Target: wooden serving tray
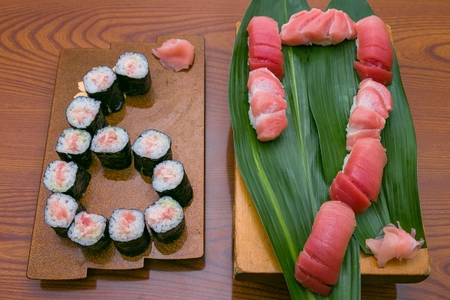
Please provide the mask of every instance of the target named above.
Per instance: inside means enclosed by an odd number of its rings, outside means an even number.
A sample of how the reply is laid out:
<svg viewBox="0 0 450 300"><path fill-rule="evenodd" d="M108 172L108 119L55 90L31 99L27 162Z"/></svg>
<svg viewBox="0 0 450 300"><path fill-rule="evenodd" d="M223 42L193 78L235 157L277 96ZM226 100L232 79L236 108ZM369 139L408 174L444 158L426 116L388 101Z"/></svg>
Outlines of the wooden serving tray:
<svg viewBox="0 0 450 300"><path fill-rule="evenodd" d="M234 228L234 278L238 280L258 282L279 282L284 281L282 271L252 200L236 164L235 175ZM412 259L399 261L394 260L387 263L386 268L378 268L376 259L374 257L361 252L360 263L362 279L362 283L410 283L419 282L427 278L430 273L430 264L429 260L428 249L425 248L420 250L418 255Z"/></svg>
<svg viewBox="0 0 450 300"><path fill-rule="evenodd" d="M44 211L47 197L52 193L45 188L41 177L27 270L27 277L31 279L43 279L48 280L85 278L88 268L116 270L143 268L145 258L171 260L201 258L204 254L204 173L205 89L204 38L199 36L179 37L190 41L195 47L194 63L190 69L177 72L173 72L162 67L158 58L152 55L151 49L159 47L163 42L172 37L158 37L156 43L113 43L110 49L66 49L61 51L58 66L42 172L51 161L59 159L55 151L57 139L63 130L69 127L65 115L65 109L79 91L78 84L89 70L97 66L106 65L112 67L123 52L139 52L147 56L152 82L150 91L146 95L126 97L124 106L120 111L106 116L110 125L123 127L128 133L132 144L142 132L148 129L156 129L165 133L171 138L173 158L182 163L193 187L194 197L191 205L185 208L186 228L181 237L173 243L165 244L153 242L143 254L133 257L127 257L120 254L112 243L106 250L96 253L90 253L68 239L59 237L44 221ZM88 212L101 214L109 218L113 210L120 208L136 208L142 211L159 198L151 184L151 178L140 175L133 166L120 171L103 168L94 154L93 165L87 170L92 174L92 178L85 194L80 200Z"/></svg>

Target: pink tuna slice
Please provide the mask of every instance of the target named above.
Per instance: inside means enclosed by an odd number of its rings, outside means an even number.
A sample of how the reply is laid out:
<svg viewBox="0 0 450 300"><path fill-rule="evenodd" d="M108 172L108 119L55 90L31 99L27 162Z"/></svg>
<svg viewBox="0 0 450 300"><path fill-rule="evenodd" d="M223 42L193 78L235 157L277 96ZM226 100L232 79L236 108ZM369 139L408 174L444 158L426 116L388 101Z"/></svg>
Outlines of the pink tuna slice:
<svg viewBox="0 0 450 300"><path fill-rule="evenodd" d="M320 9L314 8L309 11L304 10L292 15L287 23L283 25L281 31L280 36L282 44L287 45L293 46L311 44L309 40L303 35L302 31L304 27L317 17L323 13Z"/></svg>
<svg viewBox="0 0 450 300"><path fill-rule="evenodd" d="M375 88L380 94L382 98L386 108L388 112L392 111L393 107L393 102L392 97L390 92L386 87L386 86L378 82L371 79L372 78L368 78L363 80L362 80L359 85L359 89L362 89L369 86Z"/></svg>
<svg viewBox="0 0 450 300"><path fill-rule="evenodd" d="M177 72L183 69L189 69L193 62L194 58L194 47L189 41L182 39L169 39L156 49L152 49L152 53L159 58L161 63L164 67L173 71Z"/></svg>
<svg viewBox="0 0 450 300"><path fill-rule="evenodd" d="M371 138L381 140L380 131L379 129L366 129L352 130L348 128L347 127L346 144L346 150L350 152L352 150L353 146L359 139L366 138Z"/></svg>
<svg viewBox="0 0 450 300"><path fill-rule="evenodd" d="M307 25L303 28L302 33L312 44L322 45L324 46L332 44L329 38L329 33L330 29L335 17L336 10L330 9L318 16Z"/></svg>
<svg viewBox="0 0 450 300"><path fill-rule="evenodd" d="M385 127L385 119L372 109L365 106L360 105L356 105L352 111L349 118L348 127L349 130L374 129L381 130Z"/></svg>
<svg viewBox="0 0 450 300"><path fill-rule="evenodd" d="M258 91L264 91L272 93L283 98L285 97L285 92L281 83L279 79L271 72L266 68L261 68L250 71L247 86L251 95L255 94Z"/></svg>
<svg viewBox="0 0 450 300"><path fill-rule="evenodd" d="M278 64L274 62L267 58L263 59L264 58L250 58L248 59L248 63L251 71L252 70L253 70L261 68L266 68L270 70L279 80L283 80L282 79L284 75L284 70L283 65Z"/></svg>
<svg viewBox="0 0 450 300"><path fill-rule="evenodd" d="M330 27L329 33L329 37L331 44L337 44L343 41L348 37L351 36L351 32L350 34L349 29L348 18L347 20L346 15L343 11L337 10L336 10L333 23Z"/></svg>
<svg viewBox="0 0 450 300"><path fill-rule="evenodd" d="M358 91L356 98L356 105L362 105L372 109L379 114L382 118L387 119L389 116L389 114L382 97L380 93L374 87L366 86Z"/></svg>
<svg viewBox="0 0 450 300"><path fill-rule="evenodd" d="M60 203L61 199L58 199L58 201L54 201L50 202L50 207L51 215L57 219L58 220L68 220L69 216L68 212L65 206Z"/></svg>
<svg viewBox="0 0 450 300"><path fill-rule="evenodd" d="M248 43L250 48L257 45L264 45L272 47L278 50L281 50L281 41L279 37L278 28L278 23L273 19L269 17L265 16L254 16L250 21L247 27L249 36Z"/></svg>
<svg viewBox="0 0 450 300"><path fill-rule="evenodd" d="M401 228L399 221L398 223L398 229L394 224L389 224L383 228L384 234L384 238L366 239L366 245L372 252L377 259L377 264L379 268L384 268L387 262L395 258L401 261L403 259L410 259L416 256L425 241L421 238L419 241L415 240L415 229L411 229L411 235Z"/></svg>
<svg viewBox="0 0 450 300"><path fill-rule="evenodd" d="M346 159L343 169L343 173L371 200L376 201L380 190L383 172L383 170L387 162L387 158L385 150L378 139L366 138L358 140L354 145L352 150Z"/></svg>
<svg viewBox="0 0 450 300"><path fill-rule="evenodd" d="M326 284L327 283L331 285L337 282L339 275L341 266L348 243L353 233L356 223L355 215L352 209L341 201L328 201L322 204L316 216L313 224L312 231L305 244L302 252L300 252L295 268L295 279L306 288L311 290L324 296L328 296L332 287ZM313 265L317 268L308 268ZM321 265L327 266L318 268Z"/></svg>
<svg viewBox="0 0 450 300"><path fill-rule="evenodd" d="M336 177L333 181L330 188L330 196L332 200L337 200L342 202L346 204L351 207L355 214L360 214L367 210L367 209L371 204L370 200L367 197L358 187L354 185L346 175L341 171L339 171Z"/></svg>
<svg viewBox="0 0 450 300"><path fill-rule="evenodd" d="M266 59L276 64L277 65L283 65L283 54L281 51L270 46L262 45L255 45L257 46L253 46L249 47L249 52L248 54L249 58L264 59Z"/></svg>
<svg viewBox="0 0 450 300"><path fill-rule="evenodd" d="M254 117L257 118L262 114L269 114L277 112L282 110L285 111L287 107L287 104L285 100L279 96L276 95L269 92L262 91L258 91L258 92L254 94L250 103L251 110Z"/></svg>
<svg viewBox="0 0 450 300"><path fill-rule="evenodd" d="M282 110L277 112L269 114L264 114L259 116L255 127L257 135L257 139L264 142L273 140L277 138L287 126L288 122L286 116L286 110Z"/></svg>
<svg viewBox="0 0 450 300"><path fill-rule="evenodd" d="M392 81L393 75L391 72L381 68L371 65L367 65L357 61L354 62L354 67L359 78L362 80L369 78L384 85L389 85Z"/></svg>

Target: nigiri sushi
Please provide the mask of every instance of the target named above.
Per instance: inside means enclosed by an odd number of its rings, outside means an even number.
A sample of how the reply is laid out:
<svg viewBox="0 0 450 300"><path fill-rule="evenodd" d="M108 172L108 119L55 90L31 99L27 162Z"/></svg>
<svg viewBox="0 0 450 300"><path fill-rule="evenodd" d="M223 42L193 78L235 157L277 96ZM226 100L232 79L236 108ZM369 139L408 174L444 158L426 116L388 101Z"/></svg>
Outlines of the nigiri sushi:
<svg viewBox="0 0 450 300"><path fill-rule="evenodd" d="M383 84L388 85L392 82L392 74L390 71L392 67L394 57L389 35L385 23L378 17L373 15L362 19L356 23L357 38L356 42L357 48L357 57L358 61L354 62L354 66L360 79L370 78Z"/></svg>
<svg viewBox="0 0 450 300"><path fill-rule="evenodd" d="M372 252L377 259L377 264L379 268L383 268L389 260L396 258L400 260L414 258L424 243L424 239L415 240L415 228L411 229L411 233L409 234L401 227L398 221L398 228L391 224L386 225L383 229L383 234L375 239L366 239L366 245Z"/></svg>
<svg viewBox="0 0 450 300"><path fill-rule="evenodd" d="M278 23L272 18L265 16L255 16L250 21L247 27L247 31L249 36L248 40L249 52L248 64L251 71L260 68L267 68L280 80L284 77L283 54L281 51L282 48L278 30Z"/></svg>
<svg viewBox="0 0 450 300"><path fill-rule="evenodd" d="M333 181L331 185L329 193L332 200L344 202L346 204L351 207L355 214L360 214L367 210L367 209L371 204L370 200L367 197L342 171L339 171L336 177Z"/></svg>
<svg viewBox="0 0 450 300"><path fill-rule="evenodd" d="M324 46L337 44L347 39L352 39L356 38L356 24L346 13L340 10L330 9L324 12L316 7L308 11L304 10L291 16L288 22L282 26L280 36L282 44L291 46L306 45L310 45L314 44Z"/></svg>
<svg viewBox="0 0 450 300"><path fill-rule="evenodd" d="M338 280L341 266L347 247L349 241L353 233L356 223L355 215L352 209L344 203L339 201L328 201L322 204L316 216L312 227L312 231L298 257L295 267L295 279L306 288L323 296L328 296L332 289L332 286L336 284Z"/></svg>

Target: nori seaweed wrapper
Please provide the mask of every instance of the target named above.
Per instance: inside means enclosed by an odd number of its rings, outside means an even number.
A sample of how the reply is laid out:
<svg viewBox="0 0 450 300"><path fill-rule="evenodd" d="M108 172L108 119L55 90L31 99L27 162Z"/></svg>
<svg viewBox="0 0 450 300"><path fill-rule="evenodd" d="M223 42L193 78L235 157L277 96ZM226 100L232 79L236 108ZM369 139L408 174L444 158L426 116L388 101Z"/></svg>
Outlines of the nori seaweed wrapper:
<svg viewBox="0 0 450 300"><path fill-rule="evenodd" d="M123 92L119 89L118 80L116 79L110 87L104 91L102 91L95 93L88 93L88 96L97 100L101 101L101 108L104 115L105 116L115 112L120 111L124 103L124 97Z"/></svg>
<svg viewBox="0 0 450 300"><path fill-rule="evenodd" d="M105 228L103 232L103 236L95 243L91 245L84 245L75 241L74 242L79 245L83 248L93 252L98 252L103 250L107 248L111 242L111 239L108 230L109 220L105 217L106 225L105 223ZM75 225L72 223L71 227ZM70 227L69 230L70 232Z"/></svg>
<svg viewBox="0 0 450 300"><path fill-rule="evenodd" d="M192 201L193 197L193 189L192 187L189 179L184 168L183 169L183 177L181 181L177 186L172 189L169 189L161 191L155 191L158 193L159 197L168 196L169 196L178 201L181 206L184 207L188 206ZM153 178L152 176L152 180L154 180Z"/></svg>
<svg viewBox="0 0 450 300"><path fill-rule="evenodd" d="M78 167L75 180L74 185L65 192L63 193L72 196L74 199L79 200L84 194L90 182L91 176L91 174L83 167L79 165L78 166Z"/></svg>
<svg viewBox="0 0 450 300"><path fill-rule="evenodd" d="M150 228L152 234L155 238L157 240L162 243L169 243L174 241L180 237L184 230L185 226L185 217L183 217L182 221L175 227L165 232L158 233L154 231L154 230Z"/></svg>
<svg viewBox="0 0 450 300"><path fill-rule="evenodd" d="M171 160L172 156L171 139L165 134L161 132L156 130L150 129L142 133L138 138L135 143L137 143L140 138L150 132L155 132L161 135L166 137L168 140L168 150L158 158L153 158L142 156L133 150L134 164L135 169L145 176L153 176L153 170L157 164L165 160Z"/></svg>
<svg viewBox="0 0 450 300"><path fill-rule="evenodd" d="M89 133L87 133L89 137L89 144L84 152L83 152L76 154L66 152L58 151L56 146L56 151L61 160L68 162L72 161L76 163L86 169L88 169L90 166L92 162L92 152L90 148L90 145L91 137ZM60 135L63 136L66 131L66 130ZM78 130L83 131L82 129L75 129ZM58 146L58 141L57 144Z"/></svg>
<svg viewBox="0 0 450 300"><path fill-rule="evenodd" d="M126 76L127 75L116 74L117 76L119 88L120 90L130 96L141 95L147 93L150 89L151 84L151 80L150 73L146 73L148 74L142 78L134 78Z"/></svg>
<svg viewBox="0 0 450 300"><path fill-rule="evenodd" d="M123 149L116 152L94 152L104 167L117 170L121 170L129 167L132 163L132 156L131 145L129 141L126 144Z"/></svg>
<svg viewBox="0 0 450 300"><path fill-rule="evenodd" d="M113 240L113 242L117 250L123 255L131 257L138 255L144 252L148 247L151 241L151 238L149 233L146 227L144 227L144 230L142 235L136 239L124 242Z"/></svg>

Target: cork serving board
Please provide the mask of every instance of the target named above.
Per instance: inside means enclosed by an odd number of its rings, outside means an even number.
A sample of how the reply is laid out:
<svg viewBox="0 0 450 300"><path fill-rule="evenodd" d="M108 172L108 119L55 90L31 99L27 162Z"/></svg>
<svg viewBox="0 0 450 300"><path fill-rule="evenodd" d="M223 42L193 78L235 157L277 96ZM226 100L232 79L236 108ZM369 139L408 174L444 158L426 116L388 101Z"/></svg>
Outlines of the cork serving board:
<svg viewBox="0 0 450 300"><path fill-rule="evenodd" d="M170 260L201 258L204 254L204 175L205 85L204 38L199 36L172 37L158 37L155 43L113 43L109 49L65 49L61 51L58 65L40 185L28 262L27 277L31 279L58 280L86 278L88 269L99 269L118 270L143 268L145 259L159 259ZM112 68L123 52L139 52L147 56L152 82L151 89L147 94L138 96L128 96L121 110L107 116L109 125L123 127L128 133L132 144L142 132L148 129L154 129L164 132L171 138L173 159L180 161L183 165L192 185L194 197L192 203L184 208L186 227L180 238L170 244L163 244L153 241L143 254L133 257L127 257L120 254L111 243L106 250L95 253L87 251L67 238L61 238L44 222L44 211L47 197L52 194L43 185L43 173L50 162L59 158L55 150L57 140L62 131L69 127L65 115L66 108L79 91L78 84L89 70L97 66L106 65ZM159 198L151 184L151 178L142 175L132 166L120 171L103 168L94 154L92 165L88 170L92 177L86 192L80 200L88 212L100 214L109 219L113 210L120 208L135 208L142 211ZM156 48L169 38L183 38L191 42L195 48L194 62L190 69L176 72L165 69L151 52L151 48Z"/></svg>

